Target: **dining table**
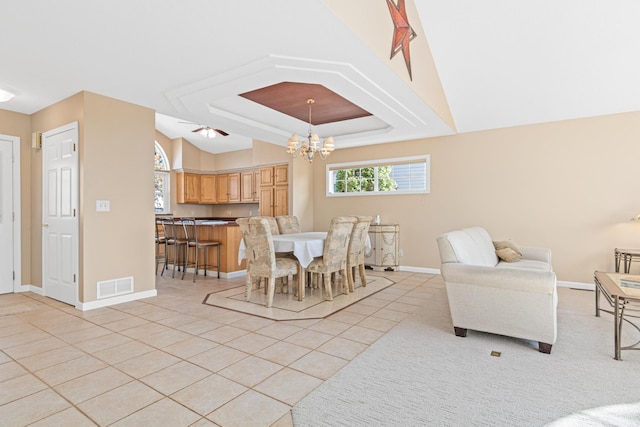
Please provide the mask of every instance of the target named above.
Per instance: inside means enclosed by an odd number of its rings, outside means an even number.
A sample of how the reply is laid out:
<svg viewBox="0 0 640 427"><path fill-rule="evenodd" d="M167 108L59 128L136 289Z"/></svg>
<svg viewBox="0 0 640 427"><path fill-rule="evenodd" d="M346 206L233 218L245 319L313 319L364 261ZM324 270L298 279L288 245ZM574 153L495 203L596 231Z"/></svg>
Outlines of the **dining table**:
<svg viewBox="0 0 640 427"><path fill-rule="evenodd" d="M292 253L298 261L299 266L298 277L299 285L298 300L303 301L305 294L305 283L306 269L314 258L319 257L323 255L324 245L328 232L302 232L300 233L280 234L272 235L274 250L277 253ZM246 257L246 248L243 239L240 243L238 253L238 264ZM368 234L365 243L365 253L371 252L371 242Z"/></svg>

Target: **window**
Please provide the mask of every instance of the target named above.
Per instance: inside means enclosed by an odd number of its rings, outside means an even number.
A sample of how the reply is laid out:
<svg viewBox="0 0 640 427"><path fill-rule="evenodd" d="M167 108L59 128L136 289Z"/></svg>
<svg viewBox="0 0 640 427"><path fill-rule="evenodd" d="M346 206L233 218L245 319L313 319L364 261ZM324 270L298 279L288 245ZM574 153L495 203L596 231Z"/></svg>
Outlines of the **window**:
<svg viewBox="0 0 640 427"><path fill-rule="evenodd" d="M430 155L388 159L327 165L327 196L348 196L394 194L422 194L430 192L429 172L430 168Z"/></svg>
<svg viewBox="0 0 640 427"><path fill-rule="evenodd" d="M170 175L167 157L161 146L156 141L155 143L154 177L155 175L154 184L154 205L155 213L165 214L170 212Z"/></svg>

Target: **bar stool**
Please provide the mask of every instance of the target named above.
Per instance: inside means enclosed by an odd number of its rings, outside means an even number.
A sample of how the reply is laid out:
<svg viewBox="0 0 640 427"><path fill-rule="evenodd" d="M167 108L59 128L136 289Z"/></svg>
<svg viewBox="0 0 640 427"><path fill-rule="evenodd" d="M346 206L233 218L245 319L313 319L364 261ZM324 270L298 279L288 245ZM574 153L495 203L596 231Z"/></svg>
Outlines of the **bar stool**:
<svg viewBox="0 0 640 427"><path fill-rule="evenodd" d="M172 278L176 277L175 276L176 265L182 264L184 259L186 259L187 251L187 240L184 233L178 234L178 226L174 218L164 218L162 223L165 239L165 261L161 275L162 277L166 267L171 260L173 267ZM174 249L170 252L170 248Z"/></svg>
<svg viewBox="0 0 640 427"><path fill-rule="evenodd" d="M204 276L207 276L207 270L208 248L216 248L217 261L216 265L217 273L217 277L220 278L220 242L212 240L200 240L198 237L198 233L195 218L184 218L182 221L184 228L187 241L187 246L185 256L184 268L182 278L183 280L185 275L187 266L194 266L193 282L195 283L198 274L199 258L199 254L200 250L203 250L204 260ZM189 263L189 249L194 247L194 261Z"/></svg>
<svg viewBox="0 0 640 427"><path fill-rule="evenodd" d="M155 219L155 263L156 265L155 270L155 274L158 275L158 266L161 262L163 265L163 272L166 265L166 238L164 234L163 224L162 223L165 218L157 217Z"/></svg>

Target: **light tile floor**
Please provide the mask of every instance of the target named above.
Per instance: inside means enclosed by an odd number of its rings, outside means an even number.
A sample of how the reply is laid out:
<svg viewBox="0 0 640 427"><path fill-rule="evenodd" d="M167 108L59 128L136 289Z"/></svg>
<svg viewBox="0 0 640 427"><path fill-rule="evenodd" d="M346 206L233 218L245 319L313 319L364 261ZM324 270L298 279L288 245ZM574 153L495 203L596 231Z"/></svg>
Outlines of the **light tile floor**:
<svg viewBox="0 0 640 427"><path fill-rule="evenodd" d="M390 278L394 285L324 319L276 321L201 304L208 293L244 284L244 277L231 280L201 277L195 282L157 276L158 297L151 298L84 312L62 303L31 293L0 295L0 425L5 426L108 426L152 425L157 426L292 426L290 410L296 403L347 364L444 286L440 276L406 272L369 272Z"/></svg>

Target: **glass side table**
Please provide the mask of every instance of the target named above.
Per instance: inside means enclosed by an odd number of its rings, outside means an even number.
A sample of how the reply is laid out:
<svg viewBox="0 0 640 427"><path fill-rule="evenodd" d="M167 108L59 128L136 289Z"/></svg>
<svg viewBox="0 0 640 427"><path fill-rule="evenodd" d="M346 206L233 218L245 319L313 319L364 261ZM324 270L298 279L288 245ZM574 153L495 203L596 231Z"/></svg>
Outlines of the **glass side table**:
<svg viewBox="0 0 640 427"><path fill-rule="evenodd" d="M614 252L614 256L615 262L614 261L615 269L616 274L620 272L620 267L621 261L623 264L623 273L628 274L630 270L632 260L635 262L640 261L640 249L625 249L615 248Z"/></svg>

